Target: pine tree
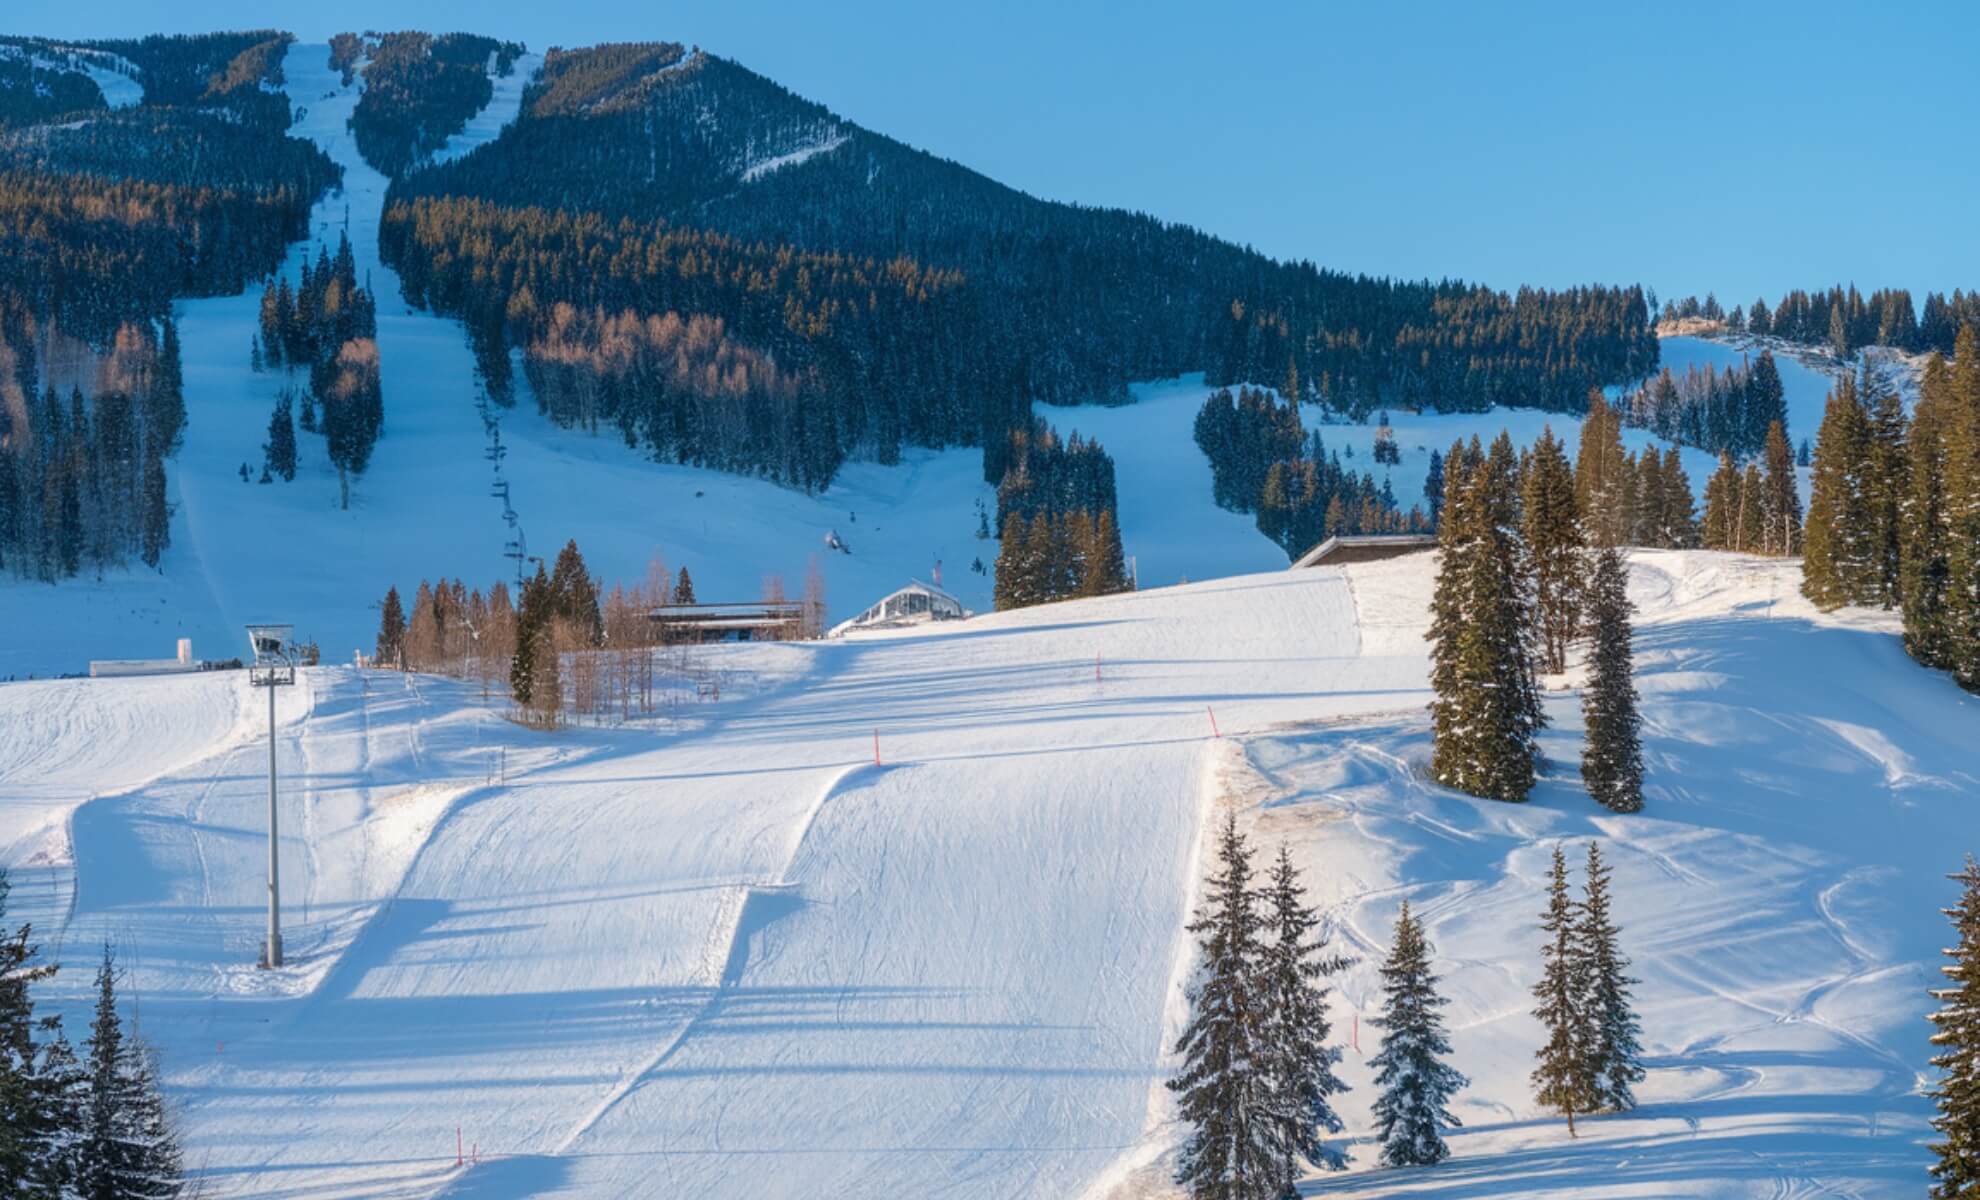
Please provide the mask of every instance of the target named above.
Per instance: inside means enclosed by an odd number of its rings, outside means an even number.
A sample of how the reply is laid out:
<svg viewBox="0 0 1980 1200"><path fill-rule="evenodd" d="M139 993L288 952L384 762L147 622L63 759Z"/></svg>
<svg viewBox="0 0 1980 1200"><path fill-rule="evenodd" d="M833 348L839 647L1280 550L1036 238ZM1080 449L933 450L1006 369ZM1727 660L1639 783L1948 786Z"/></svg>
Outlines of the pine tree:
<svg viewBox="0 0 1980 1200"><path fill-rule="evenodd" d="M1620 416L1607 402L1598 389L1590 393L1588 413L1582 425L1575 467L1576 496L1588 544L1599 547L1625 544L1628 538L1629 494L1625 457L1620 435Z"/></svg>
<svg viewBox="0 0 1980 1200"><path fill-rule="evenodd" d="M1815 453L1808 524L1805 541L1802 592L1823 610L1866 601L1872 589L1872 515L1866 482L1870 467L1870 423L1858 400L1853 382L1844 375L1828 398Z"/></svg>
<svg viewBox="0 0 1980 1200"><path fill-rule="evenodd" d="M682 566L679 570L673 592L672 603L676 605L692 605L696 603L694 586L686 566Z"/></svg>
<svg viewBox="0 0 1980 1200"><path fill-rule="evenodd" d="M1547 1042L1537 1054L1539 1064L1531 1075L1537 1103L1566 1115L1570 1136L1574 1136L1574 1115L1591 1111L1596 1100L1591 1053L1595 1041L1587 1000L1586 964L1577 941L1577 909L1569 894L1567 869L1563 851L1557 843L1553 851L1548 904L1540 926L1548 938L1542 949L1542 977L1533 989L1538 1003L1533 1013L1547 1032Z"/></svg>
<svg viewBox="0 0 1980 1200"><path fill-rule="evenodd" d="M1627 813L1641 811L1643 767L1640 737L1641 720L1633 677L1631 614L1634 608L1627 594L1628 568L1620 552L1610 547L1599 552L1592 575L1587 616L1591 635L1590 678L1583 695L1585 738L1581 772L1591 797L1612 811Z"/></svg>
<svg viewBox="0 0 1980 1200"><path fill-rule="evenodd" d="M1861 372L1858 392L1866 409L1868 444L1865 497L1869 512L1867 594L1864 601L1888 609L1898 606L1902 588L1903 514L1910 490L1906 443L1908 428L1902 398L1881 367L1866 356Z"/></svg>
<svg viewBox="0 0 1980 1200"><path fill-rule="evenodd" d="M1219 836L1218 872L1207 881L1206 897L1187 929L1196 936L1202 960L1190 1020L1176 1046L1185 1061L1180 1074L1166 1085L1180 1096L1179 1115L1192 1128L1181 1155L1176 1179L1195 1197L1218 1200L1274 1200L1280 1193L1289 1150L1282 1142L1269 1078L1259 1065L1267 1059L1264 1037L1265 998L1259 994L1262 921L1252 883L1251 851L1230 813Z"/></svg>
<svg viewBox="0 0 1980 1200"><path fill-rule="evenodd" d="M554 651L545 653L552 613L549 579L539 560L535 576L523 584L516 616L515 649L510 671L510 691L517 705L525 710L531 709L540 681L546 688L555 670L554 664L540 662L544 658L555 658ZM684 583L691 590L691 584L686 584L684 567L683 580L675 586L677 598Z"/></svg>
<svg viewBox="0 0 1980 1200"><path fill-rule="evenodd" d="M167 499L165 471L157 447L148 443L143 466L140 529L140 557L147 567L157 568L164 552L170 545L170 506Z"/></svg>
<svg viewBox="0 0 1980 1200"><path fill-rule="evenodd" d="M1380 1049L1371 1061L1380 1094L1373 1108L1382 1164L1390 1166L1435 1165L1449 1156L1442 1130L1461 1127L1461 1122L1449 1109L1450 1099L1470 1081L1443 1060L1452 1050L1438 1010L1448 1002L1436 992L1437 979L1430 967L1431 948L1405 900L1397 922L1394 943L1381 971L1384 994L1383 1014L1370 1023L1384 1032Z"/></svg>
<svg viewBox="0 0 1980 1200"><path fill-rule="evenodd" d="M1705 508L1700 536L1703 547L1710 550L1731 550L1737 548L1735 531L1739 504L1740 476L1730 452L1721 451L1717 469L1707 482Z"/></svg>
<svg viewBox="0 0 1980 1200"><path fill-rule="evenodd" d="M1033 545L1030 522L1020 513L1012 512L1003 519L999 552L994 567L993 601L998 611L1006 611L1038 603L1035 565L1032 560Z"/></svg>
<svg viewBox="0 0 1980 1200"><path fill-rule="evenodd" d="M1535 613L1541 634L1542 670L1557 674L1565 670L1569 645L1579 633L1584 582L1584 539L1576 500L1574 477L1561 444L1547 427L1532 449L1530 462L1522 474L1524 538L1532 568Z"/></svg>
<svg viewBox="0 0 1980 1200"><path fill-rule="evenodd" d="M1345 1169L1346 1158L1321 1140L1322 1133L1339 1133L1344 1126L1331 1107L1329 1098L1348 1089L1334 1072L1341 1051L1328 1043L1331 1035L1325 978L1348 965L1340 956L1324 956L1322 943L1310 937L1320 921L1315 910L1306 905L1306 893L1286 848L1282 845L1267 888L1264 922L1276 935L1261 951L1260 988L1265 1015L1262 1025L1264 1068L1269 1075L1286 1158L1281 1179L1282 1191L1290 1196L1305 1164L1330 1170Z"/></svg>
<svg viewBox="0 0 1980 1200"><path fill-rule="evenodd" d="M297 447L292 415L292 397L285 391L278 399L270 418L268 442L264 446L265 464L264 473L279 476L285 481L293 481L297 470Z"/></svg>
<svg viewBox="0 0 1980 1200"><path fill-rule="evenodd" d="M1944 911L1956 930L1956 943L1944 952L1950 961L1940 967L1950 985L1930 991L1939 1008L1929 1016L1935 1028L1930 1041L1937 1052L1931 1060L1941 1075L1930 1091L1938 1109L1931 1126L1940 1138L1930 1146L1936 1160L1930 1170L1934 1181L1929 1194L1937 1200L1973 1200L1980 1195L1980 866L1969 854L1962 871L1949 877L1961 885L1961 897L1955 906Z"/></svg>
<svg viewBox="0 0 1980 1200"><path fill-rule="evenodd" d="M1980 329L1967 323L1958 334L1949 390L1952 412L1945 438L1947 584L1947 663L1957 683L1970 690L1980 691Z"/></svg>
<svg viewBox="0 0 1980 1200"><path fill-rule="evenodd" d="M82 1200L165 1200L181 1193L182 1181L176 1139L168 1126L147 1051L138 1040L125 1036L116 1006L114 961L107 945L97 979L98 997L91 1035L86 1044L88 1091L80 1137L75 1148L77 1193Z"/></svg>
<svg viewBox="0 0 1980 1200"><path fill-rule="evenodd" d="M1925 666L1944 668L1949 665L1947 613L1949 574L1946 456L1948 427L1952 416L1951 373L1945 358L1935 351L1925 365L1906 446L1909 475L1903 522L1901 594L1907 651Z"/></svg>
<svg viewBox="0 0 1980 1200"><path fill-rule="evenodd" d="M402 602L395 586L389 588L381 606L381 623L375 646L374 663L380 667L397 667L403 669L405 665L403 651L406 623Z"/></svg>
<svg viewBox="0 0 1980 1200"><path fill-rule="evenodd" d="M65 1144L75 1127L65 1105L68 1077L61 1056L67 1044L59 1038L59 1023L35 1019L30 987L54 975L55 965L38 962L28 924L0 934L0 1195L35 1200L67 1200L62 1188L66 1173ZM5 870L0 868L0 923L5 921L10 886ZM37 1046L36 1032L55 1035L46 1045Z"/></svg>
<svg viewBox="0 0 1980 1200"><path fill-rule="evenodd" d="M1683 467L1677 446L1666 447L1659 470L1661 481L1661 504L1657 525L1657 537L1654 544L1660 547L1681 549L1694 548L1699 544L1699 530L1691 482ZM1645 450L1645 460L1654 462L1657 456L1654 450Z"/></svg>
<svg viewBox="0 0 1980 1200"><path fill-rule="evenodd" d="M1444 499L1445 459L1437 450L1431 450L1424 490L1431 523L1434 527L1438 522Z"/></svg>
<svg viewBox="0 0 1980 1200"><path fill-rule="evenodd" d="M1769 425L1762 454L1765 470L1765 488L1762 496L1761 513L1764 525L1759 552L1781 556L1790 556L1800 551L1802 540L1802 514L1792 453L1782 422L1776 421Z"/></svg>
<svg viewBox="0 0 1980 1200"><path fill-rule="evenodd" d="M1435 739L1433 768L1437 781L1481 797L1523 801L1533 786L1541 714L1532 653L1533 624L1520 563L1521 549L1512 528L1494 523L1494 514L1512 506L1503 494L1511 484L1503 471L1488 460L1468 469L1452 464L1453 478L1461 479L1440 526L1441 551L1428 638L1432 641L1432 716Z"/></svg>
<svg viewBox="0 0 1980 1200"><path fill-rule="evenodd" d="M1733 524L1732 549L1745 553L1758 554L1765 552L1765 530L1768 523L1764 495L1766 489L1758 463L1748 463L1741 477L1738 502Z"/></svg>
<svg viewBox="0 0 1980 1200"><path fill-rule="evenodd" d="M1640 1025L1632 1007L1630 988L1636 981L1627 976L1629 961L1621 952L1618 942L1620 931L1610 920L1609 869L1602 863L1597 842L1589 842L1584 891L1576 933L1588 990L1586 1000L1592 1042L1589 1054L1589 1077L1592 1082L1592 1111L1624 1111L1635 1107L1634 1085L1645 1076L1640 1061Z"/></svg>

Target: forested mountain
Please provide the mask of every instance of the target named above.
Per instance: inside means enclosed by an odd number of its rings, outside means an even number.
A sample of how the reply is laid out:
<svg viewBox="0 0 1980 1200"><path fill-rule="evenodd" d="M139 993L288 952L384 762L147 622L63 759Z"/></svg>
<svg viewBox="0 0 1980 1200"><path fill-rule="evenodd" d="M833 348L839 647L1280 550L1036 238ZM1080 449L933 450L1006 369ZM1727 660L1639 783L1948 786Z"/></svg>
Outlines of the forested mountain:
<svg viewBox="0 0 1980 1200"><path fill-rule="evenodd" d="M490 100L493 88L490 75L505 76L512 71L523 45L473 34L453 33L437 36L415 31L340 36L335 47L346 70L363 58L364 89L351 120L358 147L365 160L387 175L396 175L425 160Z"/></svg>
<svg viewBox="0 0 1980 1200"><path fill-rule="evenodd" d="M82 70L73 51L39 39L0 37L0 129L52 120L63 115L104 109L107 104L98 84Z"/></svg>
<svg viewBox="0 0 1980 1200"><path fill-rule="evenodd" d="M135 71L143 102L113 111L87 73L66 73L51 91L66 106L58 121L0 119L0 566L46 581L116 565L131 553L154 565L169 536L164 463L177 447L186 420L177 340L169 320L174 299L239 293L272 270L305 230L309 207L339 176L336 168L314 145L288 137L289 103L276 89L288 35L263 31L52 47L27 38L0 45L0 80L8 62L87 63L98 71Z"/></svg>
<svg viewBox="0 0 1980 1200"><path fill-rule="evenodd" d="M1001 476L1006 429L1023 427L1028 404L1123 399L1128 381L1204 369L1216 380L1282 384L1292 372L1306 397L1361 411L1389 401L1464 410L1514 402L1579 412L1589 387L1637 380L1655 368L1656 350L1642 294L1634 288L1506 294L1456 283L1396 283L1273 261L1248 249L1137 213L1046 202L852 124L733 62L674 44L657 43L550 52L517 120L495 143L461 160L405 175L393 189L396 202L468 196L506 208L537 208L605 229L627 220L679 237L681 228L724 234L760 255L826 255L851 271L953 279L976 316L967 326L941 321L911 341L913 357L957 365L954 388L931 401L981 418L963 422L963 439L988 446L987 477ZM921 443L912 426L948 429L956 422L919 418L928 390L882 379L879 406L903 413L901 438ZM581 239L555 251L563 275L591 274L621 250ZM506 257L450 237L421 242L426 260ZM887 457L897 445L882 425L869 422L840 447ZM859 358L834 329L803 328L814 353ZM509 305L501 284L475 283L467 306L486 312ZM774 354L773 338L725 314L736 336ZM754 292L780 284L731 275L736 290ZM819 286L801 270L788 278L810 290ZM791 295L772 291L761 303L777 306ZM483 214L482 223L523 219Z"/></svg>

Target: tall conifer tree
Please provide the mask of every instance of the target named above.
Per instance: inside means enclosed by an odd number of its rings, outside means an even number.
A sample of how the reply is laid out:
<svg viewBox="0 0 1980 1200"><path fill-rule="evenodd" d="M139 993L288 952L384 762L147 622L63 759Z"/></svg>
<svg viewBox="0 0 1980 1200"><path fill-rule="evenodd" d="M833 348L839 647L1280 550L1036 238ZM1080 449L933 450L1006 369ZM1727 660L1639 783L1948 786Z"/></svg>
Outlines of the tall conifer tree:
<svg viewBox="0 0 1980 1200"><path fill-rule="evenodd" d="M1547 427L1533 447L1529 463L1522 475L1522 509L1524 538L1532 567L1535 613L1540 627L1543 669L1551 674L1565 671L1568 648L1579 632L1584 584L1584 543L1573 475L1561 444Z"/></svg>
<svg viewBox="0 0 1980 1200"><path fill-rule="evenodd" d="M1546 1031L1547 1042L1538 1053L1539 1064L1531 1075L1537 1101L1544 1107L1564 1113L1570 1136L1575 1136L1574 1115L1591 1111L1596 1101L1591 1053L1595 1041L1587 1000L1589 990L1585 962L1577 934L1577 908L1570 895L1565 855L1557 843L1553 850L1548 906L1543 916L1542 976L1533 990L1538 1002L1533 1013Z"/></svg>
<svg viewBox="0 0 1980 1200"><path fill-rule="evenodd" d="M1187 929L1196 936L1202 961L1190 1020L1176 1047L1184 1057L1182 1072L1167 1085L1179 1095L1179 1113L1191 1128L1178 1165L1177 1181L1203 1200L1274 1200L1281 1191L1288 1155L1269 1077L1259 1066L1268 1059L1263 1029L1265 998L1260 994L1261 918L1252 881L1251 849L1229 813L1218 838L1218 871L1208 879L1205 898Z"/></svg>
<svg viewBox="0 0 1980 1200"><path fill-rule="evenodd" d="M1404 901L1397 923L1393 945L1381 972L1384 996L1382 1015L1370 1023L1384 1032L1380 1049L1371 1061L1380 1094L1373 1110L1381 1162L1388 1166L1435 1165L1450 1156L1442 1131L1463 1125L1449 1109L1450 1099L1470 1081L1445 1061L1452 1048L1439 1011L1448 1001L1436 991L1437 978L1431 968L1431 949L1420 923Z"/></svg>
<svg viewBox="0 0 1980 1200"><path fill-rule="evenodd" d="M1261 950L1261 989L1265 1011L1263 1041L1282 1131L1278 1139L1285 1149L1286 1161L1281 1186L1283 1194L1296 1195L1295 1182L1307 1164L1329 1170L1345 1169L1346 1157L1323 1142L1322 1135L1342 1132L1343 1124L1332 1108L1331 1097L1348 1089L1334 1070L1342 1055L1332 1044L1325 978L1348 965L1340 956L1324 954L1324 946L1311 935L1320 924L1286 848L1282 845L1266 888L1264 922L1275 935Z"/></svg>
<svg viewBox="0 0 1980 1200"><path fill-rule="evenodd" d="M1599 552L1591 581L1587 618L1591 637L1589 682L1584 690L1583 705L1586 732L1581 771L1591 797L1613 812L1638 812L1643 806L1642 787L1643 771L1637 691L1633 679L1631 614L1634 609L1627 595L1627 565L1619 551L1610 548Z"/></svg>
<svg viewBox="0 0 1980 1200"><path fill-rule="evenodd" d="M1947 613L1949 570L1947 511L1946 439L1953 406L1950 365L1935 350L1925 364L1905 450L1909 471L1903 535L1901 587L1906 647L1913 657L1927 666L1943 668L1949 665Z"/></svg>
<svg viewBox="0 0 1980 1200"><path fill-rule="evenodd" d="M1645 1075L1640 1060L1640 1025L1632 1006L1631 987L1636 981L1627 976L1629 961L1619 949L1619 928L1612 922L1609 883L1610 870L1602 861L1597 843L1590 840L1577 934L1588 991L1586 1000L1591 1037L1589 1072L1593 1090L1593 1111L1624 1111L1635 1107L1634 1087Z"/></svg>
<svg viewBox="0 0 1980 1200"><path fill-rule="evenodd" d="M1955 929L1955 944L1944 952L1949 961L1940 967L1949 984L1930 992L1939 1008L1929 1016L1935 1028L1930 1040L1936 1052L1931 1061L1941 1075L1931 1090L1938 1111L1931 1124L1939 1139L1930 1146L1935 1159L1931 1169L1933 1183L1929 1194L1937 1200L1973 1200L1980 1195L1980 866L1970 854L1962 871L1950 877L1962 886L1958 903L1944 911Z"/></svg>

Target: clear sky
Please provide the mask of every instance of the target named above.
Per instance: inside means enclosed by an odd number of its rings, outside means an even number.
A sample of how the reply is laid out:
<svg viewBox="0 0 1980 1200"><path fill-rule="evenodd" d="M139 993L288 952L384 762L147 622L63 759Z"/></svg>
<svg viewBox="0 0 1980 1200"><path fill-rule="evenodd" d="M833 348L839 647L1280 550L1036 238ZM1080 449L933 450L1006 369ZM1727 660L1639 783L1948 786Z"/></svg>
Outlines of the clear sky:
<svg viewBox="0 0 1980 1200"><path fill-rule="evenodd" d="M1142 209L1284 256L1372 274L1464 277L1498 285L1644 281L1666 298L1715 288L1727 305L1839 280L1940 290L1980 287L1980 240L1971 229L1980 190L1980 5L1967 0L1873 3L1356 3L1274 0L1235 4L847 0L670 0L544 3L351 0L306 6L235 0L14 0L0 30L66 36L282 25L313 41L341 28L463 28L522 39L535 49L608 40L677 39L738 60L851 119L1045 197Z"/></svg>

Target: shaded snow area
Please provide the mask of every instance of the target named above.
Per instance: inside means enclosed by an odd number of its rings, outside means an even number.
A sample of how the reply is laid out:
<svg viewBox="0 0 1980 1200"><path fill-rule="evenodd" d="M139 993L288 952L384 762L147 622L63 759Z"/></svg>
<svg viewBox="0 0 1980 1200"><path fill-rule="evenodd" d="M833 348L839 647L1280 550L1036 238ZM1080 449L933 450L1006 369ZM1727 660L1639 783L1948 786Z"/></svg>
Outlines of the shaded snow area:
<svg viewBox="0 0 1980 1200"><path fill-rule="evenodd" d="M185 1124L190 1162L212 1196L1166 1196L1178 1128L1165 1089L1192 956L1184 932L1208 821L1232 804L1266 849L1291 843L1338 946L1359 957L1334 1001L1356 1173L1309 1182L1316 1194L1472 1196L1885 1195L1915 1188L1925 1166L1926 999L1952 870L1974 827L1973 700L1906 660L1885 614L1818 617L1797 598L1793 564L1675 551L1633 557L1650 786L1644 815L1606 816L1578 787L1579 719L1571 695L1550 698L1549 777L1526 806L1474 801L1425 783L1428 554L1351 568L1253 574L836 642L711 649L711 663L739 682L690 725L533 733L501 721L476 688L425 677L319 667L279 694L283 888L292 964L256 973L263 890L266 708L238 674L0 685L0 834L21 906L65 968L47 992L80 1027L93 954L111 938ZM1650 1072L1637 1114L1588 1120L1575 1142L1528 1098L1542 872L1554 841L1596 838L1615 865L1624 949L1634 957ZM1377 964L1404 897L1425 916L1445 981L1457 1065L1477 1082L1460 1097L1454 1161L1431 1172L1375 1172L1368 1134ZM475 1161L455 1167L456 1128Z"/></svg>

